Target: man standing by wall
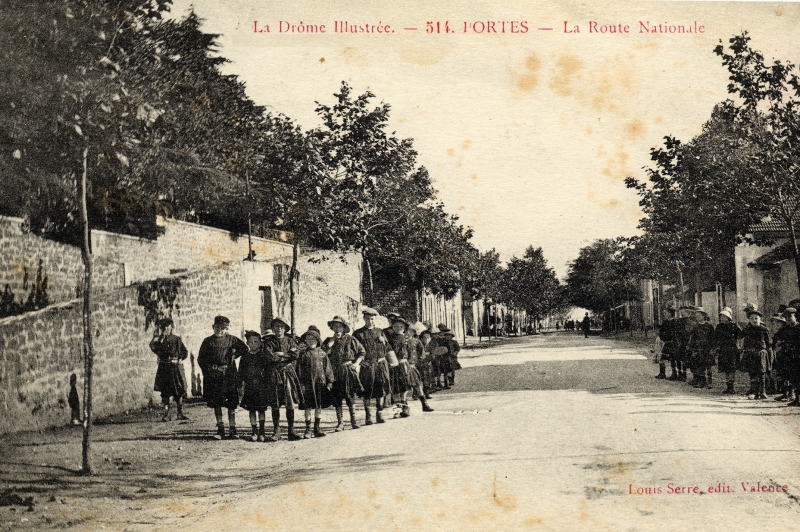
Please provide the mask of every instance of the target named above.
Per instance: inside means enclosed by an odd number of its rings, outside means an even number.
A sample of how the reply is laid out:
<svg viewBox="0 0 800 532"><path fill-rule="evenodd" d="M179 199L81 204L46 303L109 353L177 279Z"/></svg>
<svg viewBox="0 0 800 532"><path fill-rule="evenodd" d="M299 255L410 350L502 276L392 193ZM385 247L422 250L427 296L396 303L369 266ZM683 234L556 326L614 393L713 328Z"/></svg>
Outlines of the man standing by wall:
<svg viewBox="0 0 800 532"><path fill-rule="evenodd" d="M204 386L204 397L209 407L214 409L217 426L216 440L224 438L224 424L222 414L222 407L227 408L230 431L229 435L230 439L239 439L236 429L235 412L239 402L237 383L237 369L235 363L235 359L247 353L250 349L243 341L227 333L231 321L226 316L216 316L213 325L214 334L204 339L198 353L198 364L203 374Z"/></svg>

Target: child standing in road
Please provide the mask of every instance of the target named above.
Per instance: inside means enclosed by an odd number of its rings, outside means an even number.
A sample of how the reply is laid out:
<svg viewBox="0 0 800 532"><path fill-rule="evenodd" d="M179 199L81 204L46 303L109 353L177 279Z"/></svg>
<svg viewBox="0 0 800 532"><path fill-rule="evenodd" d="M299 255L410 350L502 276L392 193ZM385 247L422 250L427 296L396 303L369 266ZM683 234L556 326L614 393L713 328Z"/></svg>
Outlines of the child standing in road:
<svg viewBox="0 0 800 532"><path fill-rule="evenodd" d="M241 406L248 411L252 430L251 441L265 442L265 412L269 405L267 378L268 367L270 360L262 346L261 335L255 331L247 331L244 336L250 351L242 357L238 371L243 383L244 391ZM255 423L258 417L258 425Z"/></svg>
<svg viewBox="0 0 800 532"><path fill-rule="evenodd" d="M754 306L747 306L745 310L749 323L743 330L741 336L743 340L742 365L744 370L749 371L751 387L747 394L754 399L766 399L766 376L768 369L770 353L770 339L768 329L761 323L762 315Z"/></svg>
<svg viewBox="0 0 800 532"><path fill-rule="evenodd" d="M314 437L324 437L325 433L320 428L322 408L326 408L332 404L330 393L334 379L334 374L327 355L320 347L321 343L321 337L316 327L312 326L302 335L301 340L307 348L300 354L298 362L298 378L300 382L302 393L300 408L305 410L306 430L303 437L307 439L311 437L311 416L314 412L314 424L313 433Z"/></svg>
<svg viewBox="0 0 800 532"><path fill-rule="evenodd" d="M726 376L726 389L722 394L735 394L734 384L737 365L739 354L737 343L742 331L738 324L733 322L732 311L729 307L724 307L719 314L719 323L716 328L714 334L714 346L717 352L718 362L718 368L720 372L724 372Z"/></svg>

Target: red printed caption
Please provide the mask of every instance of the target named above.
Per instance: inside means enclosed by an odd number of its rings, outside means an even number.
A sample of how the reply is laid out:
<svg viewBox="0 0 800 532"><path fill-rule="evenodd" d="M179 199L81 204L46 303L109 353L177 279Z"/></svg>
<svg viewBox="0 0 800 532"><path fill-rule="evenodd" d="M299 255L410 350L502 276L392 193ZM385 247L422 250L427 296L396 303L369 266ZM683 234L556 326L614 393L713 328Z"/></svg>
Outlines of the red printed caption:
<svg viewBox="0 0 800 532"><path fill-rule="evenodd" d="M382 21L373 22L342 19L324 23L280 20L276 23L266 23L253 20L253 33L289 34L293 35L326 34L370 34L385 35L399 33L417 33L431 35L465 34L480 35L514 35L527 34L532 30L551 32L573 35L629 35L634 34L659 35L702 34L706 32L706 26L695 21L683 23L655 22L648 20L640 20L633 23L588 21L584 23L565 21L558 28L548 25L536 26L526 20L489 20L459 21L445 20L427 21L422 25L393 26Z"/></svg>

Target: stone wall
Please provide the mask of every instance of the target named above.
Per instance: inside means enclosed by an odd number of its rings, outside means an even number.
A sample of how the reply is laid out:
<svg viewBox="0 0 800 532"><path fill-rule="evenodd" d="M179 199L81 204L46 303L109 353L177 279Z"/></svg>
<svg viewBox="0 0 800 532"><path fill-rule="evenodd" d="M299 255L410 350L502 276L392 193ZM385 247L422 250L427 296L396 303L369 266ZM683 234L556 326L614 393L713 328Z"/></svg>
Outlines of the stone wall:
<svg viewBox="0 0 800 532"><path fill-rule="evenodd" d="M245 259L248 254L248 235L235 235L223 230L191 223L168 219L159 219L158 224L164 228L164 233L158 239L158 261L162 266L172 271L181 270L192 270L225 262L235 262ZM253 237L252 246L257 261L271 261L287 257L292 258L292 245L276 240L270 240Z"/></svg>
<svg viewBox="0 0 800 532"><path fill-rule="evenodd" d="M403 287L387 288L381 288L376 286L374 291L373 300L373 305L376 310L383 315L389 312L395 312L411 322L423 321L418 306L417 297L414 290Z"/></svg>
<svg viewBox="0 0 800 532"><path fill-rule="evenodd" d="M298 262L298 269L308 276L335 288L339 292L359 301L362 299L361 287L362 277L362 257L360 253L348 253L344 255L328 251L310 250L304 250Z"/></svg>
<svg viewBox="0 0 800 532"><path fill-rule="evenodd" d="M274 284L272 276L277 264L261 262L237 261L126 286L97 296L93 306L95 361L94 411L96 417L103 417L156 402L160 399L152 390L157 361L148 346L153 334L153 322L157 317L172 316L177 334L182 337L190 353L185 365L189 391L200 392L202 379L195 361L202 340L210 334L214 316L221 314L231 318L230 333L241 337L245 329L258 329L262 303L260 288ZM38 429L67 423L70 409L66 405L70 374L77 373L79 394L82 398L83 374L81 300L72 300L42 310L0 320L0 434L22 430ZM301 332L314 323L326 334L326 323L335 314L343 315L356 327L360 325L359 302L301 270L298 281L297 304L297 328ZM289 268L284 263L279 269Z"/></svg>
<svg viewBox="0 0 800 532"><path fill-rule="evenodd" d="M79 248L40 237L23 231L22 226L23 221L18 218L0 217L0 289L4 294L4 302L12 298L14 305L29 309L72 300L81 294L84 273L84 269ZM124 267L119 263L105 257L94 257L94 293L101 293L124 286ZM28 306L29 299L33 304Z"/></svg>

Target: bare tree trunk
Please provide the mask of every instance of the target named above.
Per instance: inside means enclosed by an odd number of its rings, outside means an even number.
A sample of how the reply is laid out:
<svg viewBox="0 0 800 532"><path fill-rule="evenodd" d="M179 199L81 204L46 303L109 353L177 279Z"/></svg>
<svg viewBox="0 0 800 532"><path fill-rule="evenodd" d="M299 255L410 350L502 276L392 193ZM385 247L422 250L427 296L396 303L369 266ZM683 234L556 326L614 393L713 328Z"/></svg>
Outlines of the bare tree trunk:
<svg viewBox="0 0 800 532"><path fill-rule="evenodd" d="M678 271L680 295L679 300L679 306L685 306L684 296L685 298L685 287L684 282L683 273L677 260L676 264Z"/></svg>
<svg viewBox="0 0 800 532"><path fill-rule="evenodd" d="M290 320L291 332L296 335L296 288L297 268L299 248L299 238L295 233L293 244L293 249L292 262L289 274L290 304Z"/></svg>
<svg viewBox="0 0 800 532"><path fill-rule="evenodd" d="M92 382L93 368L92 315L91 309L92 299L92 268L89 225L87 203L87 170L88 148L84 148L82 173L79 182L79 195L81 218L83 229L82 257L84 265L83 304L82 312L84 335L83 345L84 355L84 403L85 415L82 448L82 473L91 475L93 471L91 460L90 447L92 428Z"/></svg>
<svg viewBox="0 0 800 532"><path fill-rule="evenodd" d="M374 305L374 293L373 276L371 264L368 258L367 259L365 255L364 260L367 270L368 279L369 283L369 292L367 300L368 304L370 307Z"/></svg>

